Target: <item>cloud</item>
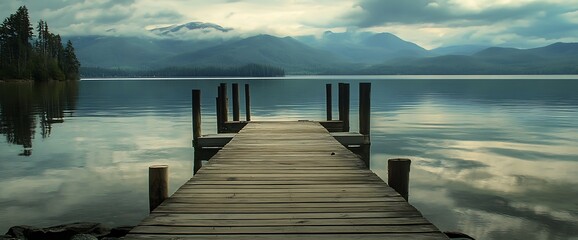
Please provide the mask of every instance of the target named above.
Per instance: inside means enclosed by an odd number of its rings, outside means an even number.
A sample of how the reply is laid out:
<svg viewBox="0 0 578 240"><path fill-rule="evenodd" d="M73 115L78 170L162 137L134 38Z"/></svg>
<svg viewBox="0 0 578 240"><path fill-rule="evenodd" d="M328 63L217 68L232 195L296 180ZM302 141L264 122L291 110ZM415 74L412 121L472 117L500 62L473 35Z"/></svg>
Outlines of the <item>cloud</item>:
<svg viewBox="0 0 578 240"><path fill-rule="evenodd" d="M556 16L560 14L575 11L576 8L566 2L563 4L551 1L519 1L518 2L506 1L503 3L496 1L489 3L481 1L427 0L404 1L388 0L362 0L355 6L357 10L343 17L351 19L353 23L360 27L367 27L378 26L386 24L447 24L465 26L477 25L484 24L523 19L530 19L540 15L545 15Z"/></svg>
<svg viewBox="0 0 578 240"><path fill-rule="evenodd" d="M235 29L234 33L243 36L266 33L281 36L319 35L328 30L336 32L359 31L390 32L427 48L431 48L443 45L472 44L528 47L544 45L557 41L578 41L578 10L578 0L415 0L409 1L387 0L345 0L341 1L325 0L295 0L277 1L255 0L220 0L210 1L194 0L190 1L168 0L164 1L150 0L95 0L87 1L53 0L49 1L18 0L14 1L0 1L0 15L7 16L22 5L28 6L33 23L44 18L53 31L62 35L117 34L136 36L148 35L147 27L180 24L193 21L208 22ZM106 31L113 28L114 32Z"/></svg>

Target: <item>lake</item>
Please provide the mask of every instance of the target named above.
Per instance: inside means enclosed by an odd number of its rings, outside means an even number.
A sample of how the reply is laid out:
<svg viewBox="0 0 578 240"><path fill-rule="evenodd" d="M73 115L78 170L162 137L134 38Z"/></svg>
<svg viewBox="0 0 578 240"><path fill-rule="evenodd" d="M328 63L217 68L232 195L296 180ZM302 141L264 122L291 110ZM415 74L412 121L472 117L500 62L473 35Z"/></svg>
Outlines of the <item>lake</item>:
<svg viewBox="0 0 578 240"><path fill-rule="evenodd" d="M387 159L400 157L412 159L409 201L443 231L460 231L481 239L578 239L578 76L301 76L270 79L143 79L83 80L77 83L0 83L0 234L14 225L48 226L77 221L103 222L113 226L138 224L148 213L148 166L155 164L168 164L170 168L170 192L174 191L192 176L191 117L191 89L202 89L203 134L215 133L215 99L219 82L251 84L252 120L325 120L325 83L333 83L334 118L337 117L337 82L351 82L351 131L357 131L358 82L372 82L371 169L383 179L387 179Z"/></svg>

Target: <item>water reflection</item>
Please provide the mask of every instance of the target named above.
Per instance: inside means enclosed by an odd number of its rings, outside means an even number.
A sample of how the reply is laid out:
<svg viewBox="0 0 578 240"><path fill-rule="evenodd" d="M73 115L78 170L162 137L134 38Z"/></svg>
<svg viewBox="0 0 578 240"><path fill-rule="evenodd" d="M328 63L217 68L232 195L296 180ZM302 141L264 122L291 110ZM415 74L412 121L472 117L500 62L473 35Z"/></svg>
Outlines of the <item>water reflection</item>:
<svg viewBox="0 0 578 240"><path fill-rule="evenodd" d="M465 232L479 239L572 239L578 231L578 188L578 132L578 100L576 80L537 79L529 80L398 79L373 77L362 81L372 81L372 170L387 179L386 161L391 158L407 157L412 159L410 202L442 230ZM61 92L52 100L32 97L35 88L15 88L6 92L23 96L22 100L8 99L2 91L2 133L8 136L5 126L24 125L29 137L40 131L43 117L55 119L65 117L66 124L52 126L52 136L41 141L30 137L28 145L34 144L35 154L25 158L12 151L14 145L0 144L0 231L17 224L52 225L70 221L100 221L114 225L135 224L147 214L146 193L147 167L152 164L170 164L172 192L191 176L192 154L191 142L190 89L194 88L202 90L203 134L213 133L215 129L214 105L217 85L221 82L251 83L253 120L322 120L324 116L325 84L337 82L326 78L235 80L80 81L78 98ZM351 130L357 130L358 80L340 79L351 83ZM69 103L52 107L57 114L47 114L41 102ZM12 111L10 119L30 119L25 121L5 121L4 111ZM333 109L337 109L336 85L334 85ZM27 118L25 113L33 113L33 117ZM23 105L22 109L12 107L18 104ZM66 95L73 100L64 100Z"/></svg>
<svg viewBox="0 0 578 240"><path fill-rule="evenodd" d="M41 137L45 138L49 137L52 131L52 125L56 123L63 123L66 114L71 114L74 110L78 93L78 83L74 82L52 82L46 83L19 82L15 83L0 83L0 133L6 137L6 141L12 144L21 145L23 149L19 156L30 156L32 153L32 141L36 133L37 127L39 127Z"/></svg>

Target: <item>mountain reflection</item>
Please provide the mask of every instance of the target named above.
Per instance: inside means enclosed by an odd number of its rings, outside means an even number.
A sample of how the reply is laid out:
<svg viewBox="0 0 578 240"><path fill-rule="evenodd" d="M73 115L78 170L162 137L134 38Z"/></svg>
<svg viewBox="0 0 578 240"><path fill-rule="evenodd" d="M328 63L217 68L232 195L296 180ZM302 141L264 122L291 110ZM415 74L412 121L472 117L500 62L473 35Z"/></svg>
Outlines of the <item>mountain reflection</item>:
<svg viewBox="0 0 578 240"><path fill-rule="evenodd" d="M32 153L32 141L35 136L38 129L42 138L48 138L52 131L52 125L56 123L63 123L66 114L72 114L75 108L78 95L78 83L74 82L52 82L46 83L19 82L15 83L0 83L0 133L6 137L6 142L13 144L20 145L24 148L19 155L24 156L30 156Z"/></svg>

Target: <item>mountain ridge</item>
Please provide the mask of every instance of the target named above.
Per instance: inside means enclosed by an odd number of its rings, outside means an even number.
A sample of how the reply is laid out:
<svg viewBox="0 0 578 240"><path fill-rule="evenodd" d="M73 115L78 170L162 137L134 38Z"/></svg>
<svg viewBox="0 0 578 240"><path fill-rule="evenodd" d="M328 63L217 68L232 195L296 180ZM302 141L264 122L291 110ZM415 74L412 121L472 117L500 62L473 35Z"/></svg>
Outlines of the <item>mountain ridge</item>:
<svg viewBox="0 0 578 240"><path fill-rule="evenodd" d="M242 38L185 39L173 38L122 37L102 36L79 36L70 38L74 43L80 60L85 67L96 67L126 69L146 69L176 66L239 66L253 63L284 68L288 74L563 74L578 74L578 43L555 43L538 48L524 49L470 45L427 50L414 43L402 39L390 33L371 33L367 32L355 33L339 33L327 32L321 36L279 37L263 34ZM449 53L440 55L440 51Z"/></svg>

